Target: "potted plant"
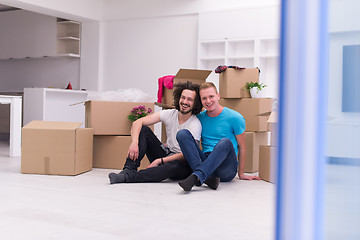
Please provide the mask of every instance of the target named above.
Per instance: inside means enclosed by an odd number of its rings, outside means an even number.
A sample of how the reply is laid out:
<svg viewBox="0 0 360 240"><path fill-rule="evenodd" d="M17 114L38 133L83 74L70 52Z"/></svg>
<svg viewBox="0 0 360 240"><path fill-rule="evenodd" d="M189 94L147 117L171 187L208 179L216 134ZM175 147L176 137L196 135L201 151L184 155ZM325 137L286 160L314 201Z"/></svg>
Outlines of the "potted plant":
<svg viewBox="0 0 360 240"><path fill-rule="evenodd" d="M133 122L140 118L144 117L152 112L152 109L150 108L146 109L145 106L139 105L141 106L135 107L131 110L131 113L132 114L128 115L128 119Z"/></svg>
<svg viewBox="0 0 360 240"><path fill-rule="evenodd" d="M261 90L266 87L268 86L263 83L253 82L247 82L245 86L245 88L249 90L250 92L251 97L254 98L260 98L261 96Z"/></svg>

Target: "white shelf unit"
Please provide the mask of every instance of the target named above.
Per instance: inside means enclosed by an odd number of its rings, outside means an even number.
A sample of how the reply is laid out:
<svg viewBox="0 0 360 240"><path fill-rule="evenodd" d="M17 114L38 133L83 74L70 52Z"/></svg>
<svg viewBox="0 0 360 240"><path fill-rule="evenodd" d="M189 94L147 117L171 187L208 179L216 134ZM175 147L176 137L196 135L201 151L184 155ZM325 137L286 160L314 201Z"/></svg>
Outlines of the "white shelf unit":
<svg viewBox="0 0 360 240"><path fill-rule="evenodd" d="M80 57L80 41L81 27L80 23L74 21L58 18L57 23L57 55L60 56L76 57Z"/></svg>
<svg viewBox="0 0 360 240"><path fill-rule="evenodd" d="M261 71L260 76L260 81L265 83L269 86L264 89L263 96L277 98L278 74L278 62L279 50L278 46L280 33L280 22L281 8L279 4L269 4L268 6L258 7L247 7L229 10L199 13L199 20L198 47L198 69L213 70L208 80L217 84L219 79L218 75L213 72L218 65L232 65L250 68L259 67ZM221 56L221 58L214 59Z"/></svg>
<svg viewBox="0 0 360 240"><path fill-rule="evenodd" d="M259 42L258 62L257 66L260 68L261 72L260 76L259 81L267 85L267 86L263 91L263 96L269 96L273 95L278 96L278 83L279 61L279 38L261 38L258 40Z"/></svg>
<svg viewBox="0 0 360 240"><path fill-rule="evenodd" d="M252 58L254 57L255 49L255 40L251 39L237 40L228 39L227 41L226 39L227 49L227 54L225 54L231 58L241 58L239 59L246 58Z"/></svg>
<svg viewBox="0 0 360 240"><path fill-rule="evenodd" d="M198 46L198 69L213 70L208 79L207 80L215 83L218 87L218 75L214 71L219 65L236 66L250 68L259 67L261 71L260 77L260 81L266 84L268 83L270 89L264 89L264 95L267 95L266 91L277 92L277 84L279 47L278 48L279 39L274 37L272 38L263 38L259 37L254 38L232 39L228 38L213 40L207 40L199 41Z"/></svg>

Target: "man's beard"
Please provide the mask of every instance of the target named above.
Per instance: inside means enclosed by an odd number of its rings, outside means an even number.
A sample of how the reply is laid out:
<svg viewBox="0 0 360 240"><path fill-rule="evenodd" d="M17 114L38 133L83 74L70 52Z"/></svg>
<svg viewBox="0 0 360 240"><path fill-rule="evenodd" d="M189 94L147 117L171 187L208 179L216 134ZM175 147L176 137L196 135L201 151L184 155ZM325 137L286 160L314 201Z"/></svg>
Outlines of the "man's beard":
<svg viewBox="0 0 360 240"><path fill-rule="evenodd" d="M181 108L181 104L180 106L180 112L183 114L187 114L191 112L193 110L191 109L186 110L186 111Z"/></svg>
<svg viewBox="0 0 360 240"><path fill-rule="evenodd" d="M193 109L190 109L187 111L180 110L181 113L185 115L186 114L190 113L192 110Z"/></svg>

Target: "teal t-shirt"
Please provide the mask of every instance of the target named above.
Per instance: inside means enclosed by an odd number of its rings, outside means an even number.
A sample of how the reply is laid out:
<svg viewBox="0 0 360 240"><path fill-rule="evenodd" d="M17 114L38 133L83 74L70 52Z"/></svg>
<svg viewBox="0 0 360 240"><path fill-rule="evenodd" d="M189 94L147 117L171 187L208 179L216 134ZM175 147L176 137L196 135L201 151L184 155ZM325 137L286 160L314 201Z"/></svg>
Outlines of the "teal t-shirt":
<svg viewBox="0 0 360 240"><path fill-rule="evenodd" d="M239 113L231 109L224 107L223 111L219 115L215 117L209 117L206 110L201 112L197 116L201 123L202 127L201 143L203 152L212 152L215 146L222 138L226 138L230 139L234 147L237 156L238 150L238 145L235 136L241 134L245 131L245 120L243 116Z"/></svg>

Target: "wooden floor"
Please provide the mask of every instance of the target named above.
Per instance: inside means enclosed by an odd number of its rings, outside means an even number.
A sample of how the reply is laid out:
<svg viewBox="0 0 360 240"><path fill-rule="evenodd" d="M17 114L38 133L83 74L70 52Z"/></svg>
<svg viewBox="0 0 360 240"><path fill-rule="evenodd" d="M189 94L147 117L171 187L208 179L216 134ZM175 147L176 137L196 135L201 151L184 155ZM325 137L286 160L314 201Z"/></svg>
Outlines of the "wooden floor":
<svg viewBox="0 0 360 240"><path fill-rule="evenodd" d="M219 239L270 240L274 238L275 212L275 185L262 181L242 181L237 178L229 183L221 183L217 191L204 187L196 187L190 193L186 193L178 186L177 182L167 181L160 183L126 184L110 185L107 175L112 170L104 169L96 169L74 177L64 176L21 174L20 169L21 159L8 157L8 144L0 141L0 239L80 239L93 240L122 239L147 240L172 239Z"/></svg>

